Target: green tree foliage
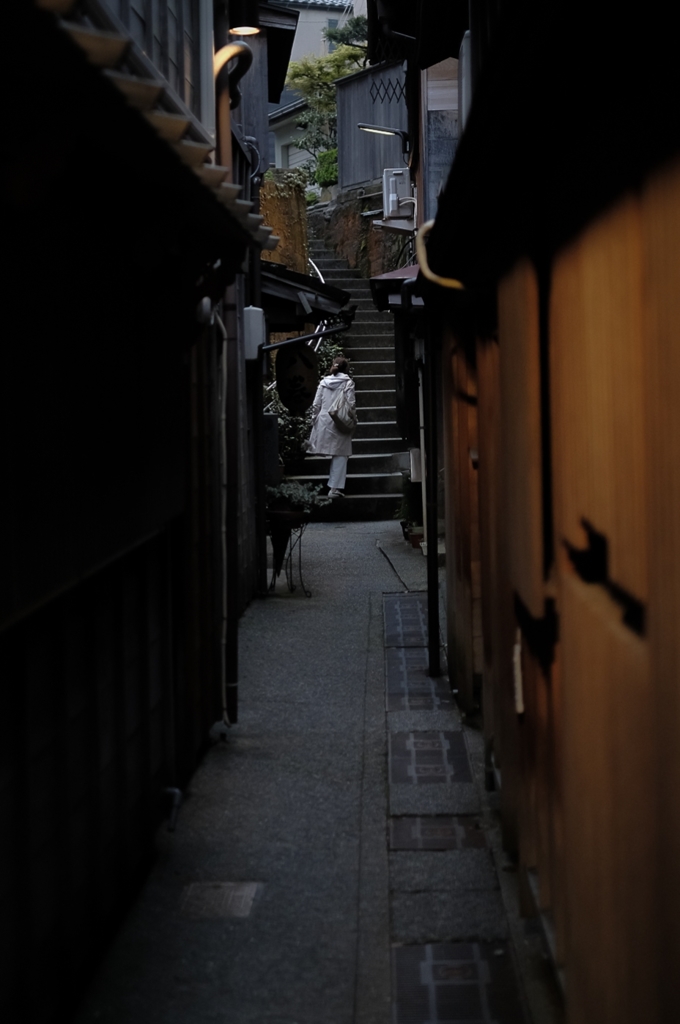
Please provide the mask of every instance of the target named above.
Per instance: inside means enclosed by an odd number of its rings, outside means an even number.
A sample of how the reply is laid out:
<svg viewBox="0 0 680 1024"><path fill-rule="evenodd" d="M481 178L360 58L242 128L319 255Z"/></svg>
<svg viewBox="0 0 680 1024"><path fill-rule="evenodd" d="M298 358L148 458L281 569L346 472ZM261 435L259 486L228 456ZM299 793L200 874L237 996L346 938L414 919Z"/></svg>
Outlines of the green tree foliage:
<svg viewBox="0 0 680 1024"><path fill-rule="evenodd" d="M334 149L319 153L317 159L317 164L315 172L315 179L318 185L325 188L338 182L338 152L336 147Z"/></svg>
<svg viewBox="0 0 680 1024"><path fill-rule="evenodd" d="M302 132L295 143L298 148L309 152L316 163L319 154L337 147L337 117L335 80L359 70L366 62L366 51L356 44L348 45L343 43L330 53L322 56L309 55L289 64L287 85L298 92L307 102L307 108L300 116L297 123ZM329 29L326 32L345 31ZM362 19L349 19L353 21Z"/></svg>
<svg viewBox="0 0 680 1024"><path fill-rule="evenodd" d="M361 66L365 66L368 58L368 50L367 46L368 36L368 24L365 16L356 16L348 19L342 27L328 28L323 31L326 39L337 46L349 46L361 51Z"/></svg>

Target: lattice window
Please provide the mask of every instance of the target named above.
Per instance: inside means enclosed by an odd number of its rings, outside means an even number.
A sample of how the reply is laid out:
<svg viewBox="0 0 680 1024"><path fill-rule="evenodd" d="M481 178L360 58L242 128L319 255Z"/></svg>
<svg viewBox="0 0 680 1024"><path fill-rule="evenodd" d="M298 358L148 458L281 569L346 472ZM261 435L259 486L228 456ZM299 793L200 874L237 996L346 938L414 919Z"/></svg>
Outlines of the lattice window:
<svg viewBox="0 0 680 1024"><path fill-rule="evenodd" d="M403 101L405 95L405 91L404 84L401 80L388 78L372 82L369 92L374 104L379 100L381 104Z"/></svg>

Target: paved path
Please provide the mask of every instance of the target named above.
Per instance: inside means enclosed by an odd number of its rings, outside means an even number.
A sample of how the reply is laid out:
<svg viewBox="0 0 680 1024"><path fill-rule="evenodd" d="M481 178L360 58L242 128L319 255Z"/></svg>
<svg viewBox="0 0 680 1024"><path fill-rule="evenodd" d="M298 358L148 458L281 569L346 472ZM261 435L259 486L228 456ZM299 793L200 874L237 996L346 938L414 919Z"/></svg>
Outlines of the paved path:
<svg viewBox="0 0 680 1024"><path fill-rule="evenodd" d="M406 548L396 522L313 524L304 537L305 580L314 597L288 593L281 576L274 597L253 603L241 620L240 720L225 742L214 745L194 777L174 834L159 832L159 860L76 1018L78 1024L97 1020L125 1024L362 1024L420 1024L459 1020L513 1024L524 1020L515 992L507 925L491 855L480 827L480 791L467 755L480 756L441 682L433 684L423 671L422 595L405 594L425 587L425 558Z"/></svg>

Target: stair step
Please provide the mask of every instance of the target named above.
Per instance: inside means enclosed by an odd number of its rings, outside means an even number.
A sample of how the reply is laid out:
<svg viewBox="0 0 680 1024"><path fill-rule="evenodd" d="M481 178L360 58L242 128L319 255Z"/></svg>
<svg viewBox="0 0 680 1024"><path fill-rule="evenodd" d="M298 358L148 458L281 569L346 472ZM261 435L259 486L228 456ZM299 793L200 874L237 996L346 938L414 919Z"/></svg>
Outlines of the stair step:
<svg viewBox="0 0 680 1024"><path fill-rule="evenodd" d="M354 453L353 457L365 454L387 454L391 455L408 450L406 442L400 438L390 436L382 438L368 437L358 437L355 435L352 440L353 449Z"/></svg>
<svg viewBox="0 0 680 1024"><path fill-rule="evenodd" d="M352 294L371 295L371 289L369 283L364 279L357 279L349 278L333 278L333 286L351 292Z"/></svg>
<svg viewBox="0 0 680 1024"><path fill-rule="evenodd" d="M353 437L353 443L360 441L392 438L398 435L397 425L395 419L387 419L380 420L364 420L359 422Z"/></svg>
<svg viewBox="0 0 680 1024"><path fill-rule="evenodd" d="M349 461L349 474L355 477L366 477L375 475L390 476L401 472L401 464L399 458L403 459L403 451L399 453L388 451L379 452L365 451L362 447L362 451L354 451ZM295 476L304 476L323 477L328 475L330 464L330 457L316 456L307 456L303 461L294 463L288 471L289 479L291 473Z"/></svg>
<svg viewBox="0 0 680 1024"><path fill-rule="evenodd" d="M393 405L389 406L358 406L357 411L359 427L364 423L391 421L393 424L396 420L395 414L397 408Z"/></svg>
<svg viewBox="0 0 680 1024"><path fill-rule="evenodd" d="M381 392L386 391L395 392L396 385L394 373L381 375L373 374L367 374L361 373L355 366L354 379L357 393L362 393L366 391L374 391Z"/></svg>
<svg viewBox="0 0 680 1024"><path fill-rule="evenodd" d="M371 344L372 338L345 338L350 344L345 345L346 350L352 353L352 361L355 362L387 362L394 362L394 347L380 343L376 345ZM351 344L352 340L359 342L366 342L369 344L359 344L355 345Z"/></svg>
<svg viewBox="0 0 680 1024"><path fill-rule="evenodd" d="M331 254L329 255L324 255L314 259L314 261L322 272L324 269L335 270L349 270L347 261Z"/></svg>
<svg viewBox="0 0 680 1024"><path fill-rule="evenodd" d="M336 279L343 279L362 282L366 281L358 271L340 267L323 267L315 260L319 269L326 280L334 283Z"/></svg>
<svg viewBox="0 0 680 1024"><path fill-rule="evenodd" d="M376 339L375 344L379 345L388 344L394 347L394 335L393 331L386 331L384 328L392 325L372 322L363 318L359 320L355 320L350 329L344 336L348 335L358 337L369 335Z"/></svg>
<svg viewBox="0 0 680 1024"><path fill-rule="evenodd" d="M356 378L374 376L388 376L392 379L391 386L394 386L395 368L395 360L383 359L370 360L358 359L354 355L351 360L352 375Z"/></svg>
<svg viewBox="0 0 680 1024"><path fill-rule="evenodd" d="M378 311L373 305L372 308L359 307L355 316L354 325L367 323L376 324L382 324L386 328L394 324L392 314Z"/></svg>
<svg viewBox="0 0 680 1024"><path fill-rule="evenodd" d="M352 473L348 472L346 480L345 495L380 494L401 495L403 478L401 472ZM320 474L301 474L289 476L288 480L303 483L318 484ZM325 459L328 467L331 461Z"/></svg>
<svg viewBox="0 0 680 1024"><path fill-rule="evenodd" d="M374 389L372 390L357 390L357 408L358 412L373 407L390 407L394 408L396 404L396 389Z"/></svg>

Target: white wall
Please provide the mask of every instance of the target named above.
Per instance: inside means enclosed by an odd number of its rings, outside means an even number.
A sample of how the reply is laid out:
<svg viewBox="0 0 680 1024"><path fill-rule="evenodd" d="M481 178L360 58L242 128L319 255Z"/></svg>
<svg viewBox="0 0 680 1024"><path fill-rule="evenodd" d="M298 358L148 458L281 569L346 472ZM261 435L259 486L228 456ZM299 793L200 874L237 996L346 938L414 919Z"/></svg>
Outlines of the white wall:
<svg viewBox="0 0 680 1024"><path fill-rule="evenodd" d="M350 3L347 10L340 8L314 9L299 7L300 15L292 52L291 60L295 61L310 54L320 56L328 53L328 44L323 35L323 30L327 28L329 20L337 20L338 27L342 27L354 11ZM359 0L359 5L363 2L365 15L366 0ZM359 6L354 3L354 10Z"/></svg>
<svg viewBox="0 0 680 1024"><path fill-rule="evenodd" d="M328 44L322 33L327 28L329 20L336 20L340 28L354 12L363 5L363 13L366 14L366 0L359 0L345 10L341 8L312 9L304 7L299 7L300 14L290 61L295 61L309 55L322 56L328 53ZM278 125L275 130L275 159L277 167L296 167L310 159L310 154L303 150L298 150L293 144L300 134L293 120Z"/></svg>

